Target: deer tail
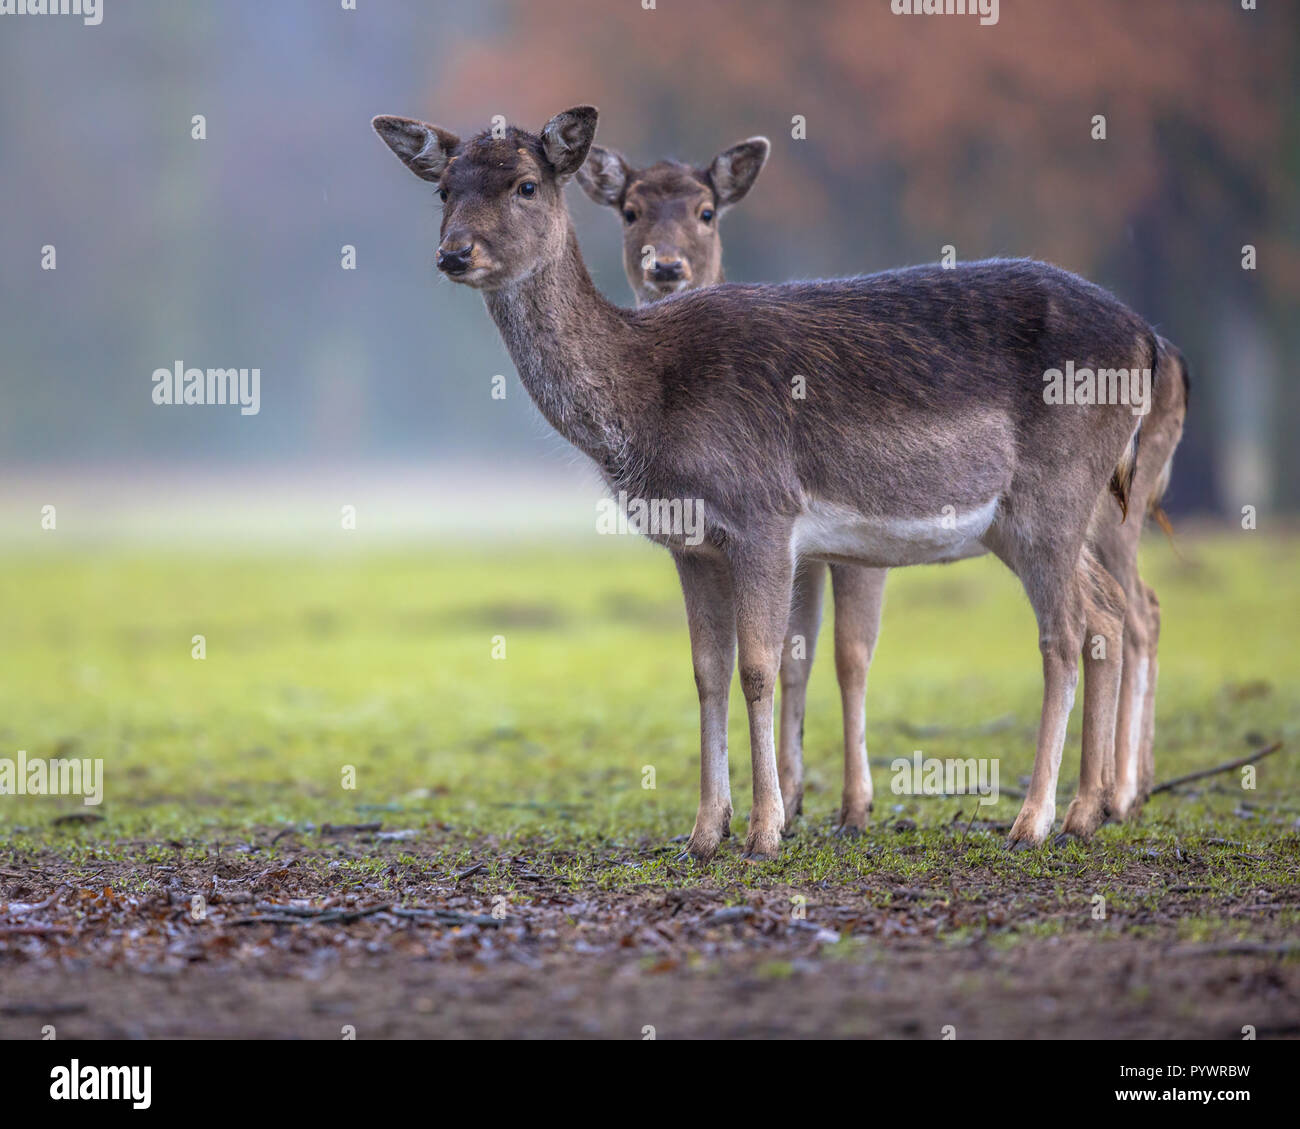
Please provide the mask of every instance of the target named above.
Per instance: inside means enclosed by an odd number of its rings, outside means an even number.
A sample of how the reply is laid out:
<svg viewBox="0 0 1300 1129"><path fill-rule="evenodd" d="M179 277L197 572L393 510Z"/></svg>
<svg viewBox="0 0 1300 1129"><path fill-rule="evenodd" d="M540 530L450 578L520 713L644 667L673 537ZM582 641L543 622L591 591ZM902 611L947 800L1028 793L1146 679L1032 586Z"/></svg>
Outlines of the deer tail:
<svg viewBox="0 0 1300 1129"><path fill-rule="evenodd" d="M1114 470L1108 487L1120 507L1123 522L1127 520L1133 480L1136 470L1144 414L1140 416L1126 448ZM1147 344L1150 358L1149 365L1152 376L1150 399L1154 400L1155 384L1160 368L1162 341L1155 333L1148 333Z"/></svg>
<svg viewBox="0 0 1300 1129"><path fill-rule="evenodd" d="M1174 453L1172 449L1157 478L1150 496L1147 501L1147 514L1157 523L1168 538L1173 542L1173 527L1161 503L1170 481ZM1190 396L1190 373L1185 359L1177 347L1162 339L1160 343L1165 354L1177 367L1179 371L1183 401L1183 409L1185 414Z"/></svg>

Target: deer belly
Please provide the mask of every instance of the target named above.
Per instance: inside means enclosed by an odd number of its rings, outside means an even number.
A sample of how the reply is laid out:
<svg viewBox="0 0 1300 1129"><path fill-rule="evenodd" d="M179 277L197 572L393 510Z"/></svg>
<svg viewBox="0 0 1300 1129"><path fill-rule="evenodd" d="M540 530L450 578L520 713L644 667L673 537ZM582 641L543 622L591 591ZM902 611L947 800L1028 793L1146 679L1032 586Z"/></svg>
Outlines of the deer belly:
<svg viewBox="0 0 1300 1129"><path fill-rule="evenodd" d="M999 499L994 498L975 507L961 508L946 505L939 514L904 517L867 516L843 505L810 500L794 524L793 546L797 555L833 561L852 561L876 567L893 567L950 561L981 555L988 551L980 540L994 521Z"/></svg>

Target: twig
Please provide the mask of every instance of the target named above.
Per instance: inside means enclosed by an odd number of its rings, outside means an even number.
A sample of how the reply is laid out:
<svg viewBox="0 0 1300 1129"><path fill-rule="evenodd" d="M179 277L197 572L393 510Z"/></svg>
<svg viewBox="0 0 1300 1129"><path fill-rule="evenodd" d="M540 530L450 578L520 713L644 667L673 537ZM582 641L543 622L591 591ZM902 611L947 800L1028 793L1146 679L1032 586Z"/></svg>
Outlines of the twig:
<svg viewBox="0 0 1300 1129"><path fill-rule="evenodd" d="M72 889L68 883L60 883L47 899L39 903L30 903L20 908L16 908L18 904L12 902L8 903L7 911L10 915L23 914L48 909L59 901L62 891L66 889Z"/></svg>
<svg viewBox="0 0 1300 1129"><path fill-rule="evenodd" d="M338 907L333 906L317 907L303 907L290 904L283 904L263 902L257 902L253 908L257 913L278 914L285 914L298 917L318 917Z"/></svg>
<svg viewBox="0 0 1300 1129"><path fill-rule="evenodd" d="M320 835L334 835L352 833L374 832L382 829L382 820L370 823L335 825L327 823L320 828Z"/></svg>
<svg viewBox="0 0 1300 1129"><path fill-rule="evenodd" d="M1282 956L1300 952L1300 942L1290 941L1276 943L1243 941L1228 941L1220 943L1188 944L1175 946L1167 950L1165 955L1176 957L1186 956L1190 957L1212 955L1273 955Z"/></svg>
<svg viewBox="0 0 1300 1129"><path fill-rule="evenodd" d="M15 935L41 935L53 933L65 934L75 932L70 925L42 924L23 925L0 925L0 936Z"/></svg>
<svg viewBox="0 0 1300 1129"><path fill-rule="evenodd" d="M1151 795L1170 790L1183 784L1214 775L1220 774L1250 764L1278 751L1283 747L1283 742L1277 741L1256 751L1245 757L1210 768L1201 770L1162 782L1151 789Z"/></svg>
<svg viewBox="0 0 1300 1129"><path fill-rule="evenodd" d="M88 1005L83 1002L50 1003L34 1002L17 1002L0 1005L0 1015L17 1017L22 1016L47 1016L81 1014L88 1010Z"/></svg>
<svg viewBox="0 0 1300 1129"><path fill-rule="evenodd" d="M972 827L979 810L978 801L973 809L972 814L963 832L959 845L964 844Z"/></svg>
<svg viewBox="0 0 1300 1129"><path fill-rule="evenodd" d="M918 739L931 739L944 737L971 738L996 734L1014 726L1017 720L1015 715L1006 715L987 722L971 726L917 725L904 721L895 722L899 731L909 738Z"/></svg>
<svg viewBox="0 0 1300 1129"><path fill-rule="evenodd" d="M393 916L422 920L433 920L443 924L456 925L464 925L473 924L482 927L499 928L506 923L506 919L483 915L464 914L456 911L439 909L410 908L398 907L391 910Z"/></svg>
<svg viewBox="0 0 1300 1129"><path fill-rule="evenodd" d="M255 908L261 911L271 911L231 920L224 923L231 926L268 923L273 924L308 925L340 922L347 924L371 915L391 910L393 904L387 903L361 909L300 907L289 905L278 905L271 903L259 903Z"/></svg>

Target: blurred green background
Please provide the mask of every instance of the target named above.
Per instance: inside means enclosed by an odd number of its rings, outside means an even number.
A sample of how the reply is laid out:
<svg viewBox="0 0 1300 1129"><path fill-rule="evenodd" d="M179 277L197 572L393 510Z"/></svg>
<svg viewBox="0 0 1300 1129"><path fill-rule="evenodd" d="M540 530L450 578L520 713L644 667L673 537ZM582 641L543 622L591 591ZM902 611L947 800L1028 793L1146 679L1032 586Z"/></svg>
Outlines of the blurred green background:
<svg viewBox="0 0 1300 1129"><path fill-rule="evenodd" d="M1300 342L1300 7L1272 2L1246 12L1233 0L1092 0L1088 4L1003 0L993 27L972 18L894 16L887 1L681 3L590 0L477 0L476 4L364 0L351 12L334 0L110 1L97 28L70 17L11 17L0 23L0 260L3 264L0 454L8 499L25 482L24 507L50 482L103 517L129 498L159 507L158 527L173 520L169 496L246 471L266 504L296 475L416 463L456 468L478 459L477 487L505 495L553 469L558 491L592 492L513 383L505 402L490 398L491 376L512 371L479 296L434 282L437 210L430 191L402 174L367 125L377 112L422 116L467 134L498 114L536 128L558 109L586 101L602 108L599 139L644 164L669 154L701 165L734 141L762 132L775 148L753 194L721 222L731 279L835 276L936 259L949 243L961 259L1020 254L1051 260L1114 289L1188 353L1196 387L1169 507L1174 513L1294 510L1298 500L1297 449L1287 438L1300 404L1293 360ZM151 372L179 360L202 367L261 367L263 408L254 418L218 408L165 409L150 402ZM573 189L570 203L593 275L611 297L626 304L617 219ZM206 116L207 140L191 140L192 115ZM39 269L44 245L57 248L57 270ZM1257 247L1258 270L1242 270L1243 245ZM357 248L357 270L340 269L343 245ZM1093 115L1107 116L1106 140L1092 139ZM791 137L794 116L806 119L806 140ZM410 479L385 472L389 490Z"/></svg>

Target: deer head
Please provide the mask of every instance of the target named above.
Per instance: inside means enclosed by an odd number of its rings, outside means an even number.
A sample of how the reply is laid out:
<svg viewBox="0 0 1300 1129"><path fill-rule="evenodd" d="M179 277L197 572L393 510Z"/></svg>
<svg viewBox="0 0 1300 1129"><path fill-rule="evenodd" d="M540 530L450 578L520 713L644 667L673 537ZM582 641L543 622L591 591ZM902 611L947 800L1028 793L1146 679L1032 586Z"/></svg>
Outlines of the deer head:
<svg viewBox="0 0 1300 1129"><path fill-rule="evenodd" d="M536 134L511 126L498 138L487 130L464 142L446 129L413 119L388 116L374 117L372 125L381 138L415 175L435 185L443 210L436 261L438 268L451 279L482 290L495 290L527 277L563 254L570 225L562 196L563 187L585 162L597 125L597 109L583 105L556 115Z"/></svg>
<svg viewBox="0 0 1300 1129"><path fill-rule="evenodd" d="M720 153L707 168L696 168L666 160L643 169L633 169L619 152L594 145L576 177L591 200L619 211L623 221L625 271L638 305L677 291L724 281L718 217L747 194L766 161L771 146L766 138L755 136Z"/></svg>

